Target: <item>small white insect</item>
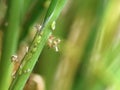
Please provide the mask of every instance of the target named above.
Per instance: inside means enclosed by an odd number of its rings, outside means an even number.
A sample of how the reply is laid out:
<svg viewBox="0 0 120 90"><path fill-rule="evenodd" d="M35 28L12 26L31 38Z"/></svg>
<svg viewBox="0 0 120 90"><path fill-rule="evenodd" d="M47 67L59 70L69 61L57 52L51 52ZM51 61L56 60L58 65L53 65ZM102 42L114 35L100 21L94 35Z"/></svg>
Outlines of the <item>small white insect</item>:
<svg viewBox="0 0 120 90"><path fill-rule="evenodd" d="M24 73L27 73L31 71L30 69L26 69L28 70L24 70Z"/></svg>
<svg viewBox="0 0 120 90"><path fill-rule="evenodd" d="M12 78L15 79L15 72L16 74L15 70L12 74Z"/></svg>
<svg viewBox="0 0 120 90"><path fill-rule="evenodd" d="M12 55L11 57L11 61L14 62L18 62L18 56L16 55Z"/></svg>
<svg viewBox="0 0 120 90"><path fill-rule="evenodd" d="M59 50L57 46L54 47L56 52L60 51Z"/></svg>
<svg viewBox="0 0 120 90"><path fill-rule="evenodd" d="M20 69L24 68L23 67L22 63L20 66Z"/></svg>
<svg viewBox="0 0 120 90"><path fill-rule="evenodd" d="M32 70L28 69L27 68L27 72L30 72Z"/></svg>
<svg viewBox="0 0 120 90"><path fill-rule="evenodd" d="M34 26L35 30L36 28L39 32L42 27L40 24L37 24Z"/></svg>
<svg viewBox="0 0 120 90"><path fill-rule="evenodd" d="M51 25L52 30L55 30L56 24L56 22L54 20Z"/></svg>
<svg viewBox="0 0 120 90"><path fill-rule="evenodd" d="M29 48L30 47L26 46L26 53L28 53Z"/></svg>

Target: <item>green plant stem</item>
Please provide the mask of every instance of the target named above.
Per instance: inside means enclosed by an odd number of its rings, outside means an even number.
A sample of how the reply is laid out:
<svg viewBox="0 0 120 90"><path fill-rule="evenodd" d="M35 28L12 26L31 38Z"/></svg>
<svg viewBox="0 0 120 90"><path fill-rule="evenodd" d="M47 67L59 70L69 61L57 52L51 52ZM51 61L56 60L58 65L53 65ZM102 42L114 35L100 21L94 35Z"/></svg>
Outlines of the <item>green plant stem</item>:
<svg viewBox="0 0 120 90"><path fill-rule="evenodd" d="M21 68L19 68L16 74L16 78L13 81L10 87L10 90L22 90L26 82L30 75L30 74L34 67L36 62L37 62L39 56L48 38L52 31L51 30L51 24L54 23L52 22L56 20L62 9L66 1L67 0L52 0L50 6L48 10L47 15L49 14L49 16L46 16L47 20L45 18L44 24L42 28L42 37L38 31L30 47L28 52L23 59L22 63L20 64L23 65L21 70ZM31 70L29 72L25 73L24 74L24 70L29 70L27 69ZM18 74L22 73L21 74L21 75Z"/></svg>
<svg viewBox="0 0 120 90"><path fill-rule="evenodd" d="M28 33L30 29L30 28L42 14L43 10L44 12L45 7L44 6L45 0L37 0L37 1L33 8L31 8L33 9L29 11L31 12L26 13L27 15L26 16L28 17L25 17L25 20L23 24L23 27L20 38L20 41L24 40L24 39ZM25 3L27 3L26 1ZM29 18L28 16L29 14ZM26 6L26 8L27 8L27 7Z"/></svg>
<svg viewBox="0 0 120 90"><path fill-rule="evenodd" d="M8 90L9 84L10 86L11 79L11 75L13 68L13 64L11 62L11 57L14 53L15 55L15 53L17 46L18 36L19 32L20 20L19 16L20 18L21 0L11 0L9 10L8 23L7 21L8 25L7 30L5 30L4 35L3 45L2 49L2 53L0 65L0 90Z"/></svg>

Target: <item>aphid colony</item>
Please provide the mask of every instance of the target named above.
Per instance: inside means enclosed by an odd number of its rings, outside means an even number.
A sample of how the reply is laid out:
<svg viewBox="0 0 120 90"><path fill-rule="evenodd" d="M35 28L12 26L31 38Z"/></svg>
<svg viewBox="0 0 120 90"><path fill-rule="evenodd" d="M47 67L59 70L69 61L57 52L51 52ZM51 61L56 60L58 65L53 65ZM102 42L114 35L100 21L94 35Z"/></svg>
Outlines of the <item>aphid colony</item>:
<svg viewBox="0 0 120 90"><path fill-rule="evenodd" d="M61 40L60 39L55 37L56 36L51 35L51 37L50 35L48 41L48 45L50 48L54 48L56 52L60 51L58 49L58 44L59 44ZM55 30L56 22L54 20L51 25L51 29L54 31Z"/></svg>
<svg viewBox="0 0 120 90"><path fill-rule="evenodd" d="M12 63L13 61L14 65L14 69L12 73L12 77L14 80L16 72L20 66L20 69L22 69L22 65L20 65L20 61L18 60L18 56L16 55L12 55L11 60ZM31 71L30 70L28 67L28 69L23 71L23 73L27 73ZM20 74L20 73L19 72L19 74Z"/></svg>
<svg viewBox="0 0 120 90"><path fill-rule="evenodd" d="M18 57L17 55L12 55L11 58L11 62L15 63L14 64L14 67L16 67L14 71L13 69L12 77L15 78L16 71L18 70L18 66L22 72L21 71L19 75L21 75L23 73L27 73L31 71L29 67L27 70L22 71L23 65L24 64L20 64L20 60L19 62ZM52 35L50 35L48 39L48 43L47 43L50 48L54 48L57 53L59 51L58 47L58 43L59 44L61 40ZM42 31L41 30L42 26L38 24L37 23L34 27L34 29L36 29L39 33L40 31L40 35L37 37L36 41L37 40L34 46L35 46L39 45L36 43L40 43L40 40L42 35ZM56 22L54 20L51 25L52 32L53 31L55 30L55 26ZM29 49L29 47L26 48L26 53L28 53ZM34 47L32 50L32 52L37 50L35 49L34 51Z"/></svg>

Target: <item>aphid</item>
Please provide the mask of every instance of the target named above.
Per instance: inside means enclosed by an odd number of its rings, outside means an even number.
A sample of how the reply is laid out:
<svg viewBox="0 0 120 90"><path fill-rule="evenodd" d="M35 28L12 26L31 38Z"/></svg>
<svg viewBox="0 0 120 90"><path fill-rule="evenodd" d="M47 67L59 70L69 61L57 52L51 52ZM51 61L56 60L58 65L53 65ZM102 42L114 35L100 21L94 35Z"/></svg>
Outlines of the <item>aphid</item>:
<svg viewBox="0 0 120 90"><path fill-rule="evenodd" d="M54 30L55 30L56 24L56 22L54 20L51 25L51 29Z"/></svg>
<svg viewBox="0 0 120 90"><path fill-rule="evenodd" d="M30 69L26 69L28 70L24 70L24 73L27 73L31 71Z"/></svg>
<svg viewBox="0 0 120 90"><path fill-rule="evenodd" d="M32 50L31 53L34 53L37 49L36 45Z"/></svg>
<svg viewBox="0 0 120 90"><path fill-rule="evenodd" d="M26 49L26 53L28 53L29 47L27 45Z"/></svg>
<svg viewBox="0 0 120 90"><path fill-rule="evenodd" d="M37 39L37 43L40 43L41 38L40 34Z"/></svg>
<svg viewBox="0 0 120 90"><path fill-rule="evenodd" d="M23 74L22 73L23 65L22 63L19 67L20 67L19 75Z"/></svg>
<svg viewBox="0 0 120 90"><path fill-rule="evenodd" d="M12 78L14 79L15 78L15 74L16 72L15 70L12 74Z"/></svg>
<svg viewBox="0 0 120 90"><path fill-rule="evenodd" d="M37 29L39 32L42 27L40 24L39 24L37 24L34 26L36 30Z"/></svg>
<svg viewBox="0 0 120 90"><path fill-rule="evenodd" d="M23 67L22 63L20 66L20 69L24 68Z"/></svg>
<svg viewBox="0 0 120 90"><path fill-rule="evenodd" d="M18 56L16 55L12 55L11 57L11 61L16 63L17 61L18 63Z"/></svg>

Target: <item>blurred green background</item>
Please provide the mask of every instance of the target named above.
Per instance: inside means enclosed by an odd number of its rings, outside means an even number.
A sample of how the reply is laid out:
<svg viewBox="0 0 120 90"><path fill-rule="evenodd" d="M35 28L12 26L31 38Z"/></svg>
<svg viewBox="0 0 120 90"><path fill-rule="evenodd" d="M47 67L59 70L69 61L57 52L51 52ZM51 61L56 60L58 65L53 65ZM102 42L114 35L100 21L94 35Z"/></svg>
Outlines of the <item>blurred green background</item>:
<svg viewBox="0 0 120 90"><path fill-rule="evenodd" d="M33 71L33 73L37 73L37 74L41 75L45 82L45 86L46 90L120 90L120 0L67 0L67 2L59 17L56 22L56 27L54 32L53 30L53 35L56 37L61 39L61 43L58 46L59 50L57 53L54 48L50 48L47 44L45 45L41 54L39 57L39 61L37 61L36 65ZM30 44L36 31L31 27L36 24L41 24L42 22L50 2L50 0L35 0L33 1L31 0L29 5L28 7L26 3L26 9L21 15L23 27L19 33L19 40L18 50L19 52L19 47L23 44L28 45ZM7 6L9 1L5 0L1 0L0 7L0 51L2 47L2 45L1 47L3 32L6 27L5 21L7 17ZM44 4L42 9L39 9L39 4ZM28 13L31 12L33 13ZM0 54L1 56L1 51Z"/></svg>

